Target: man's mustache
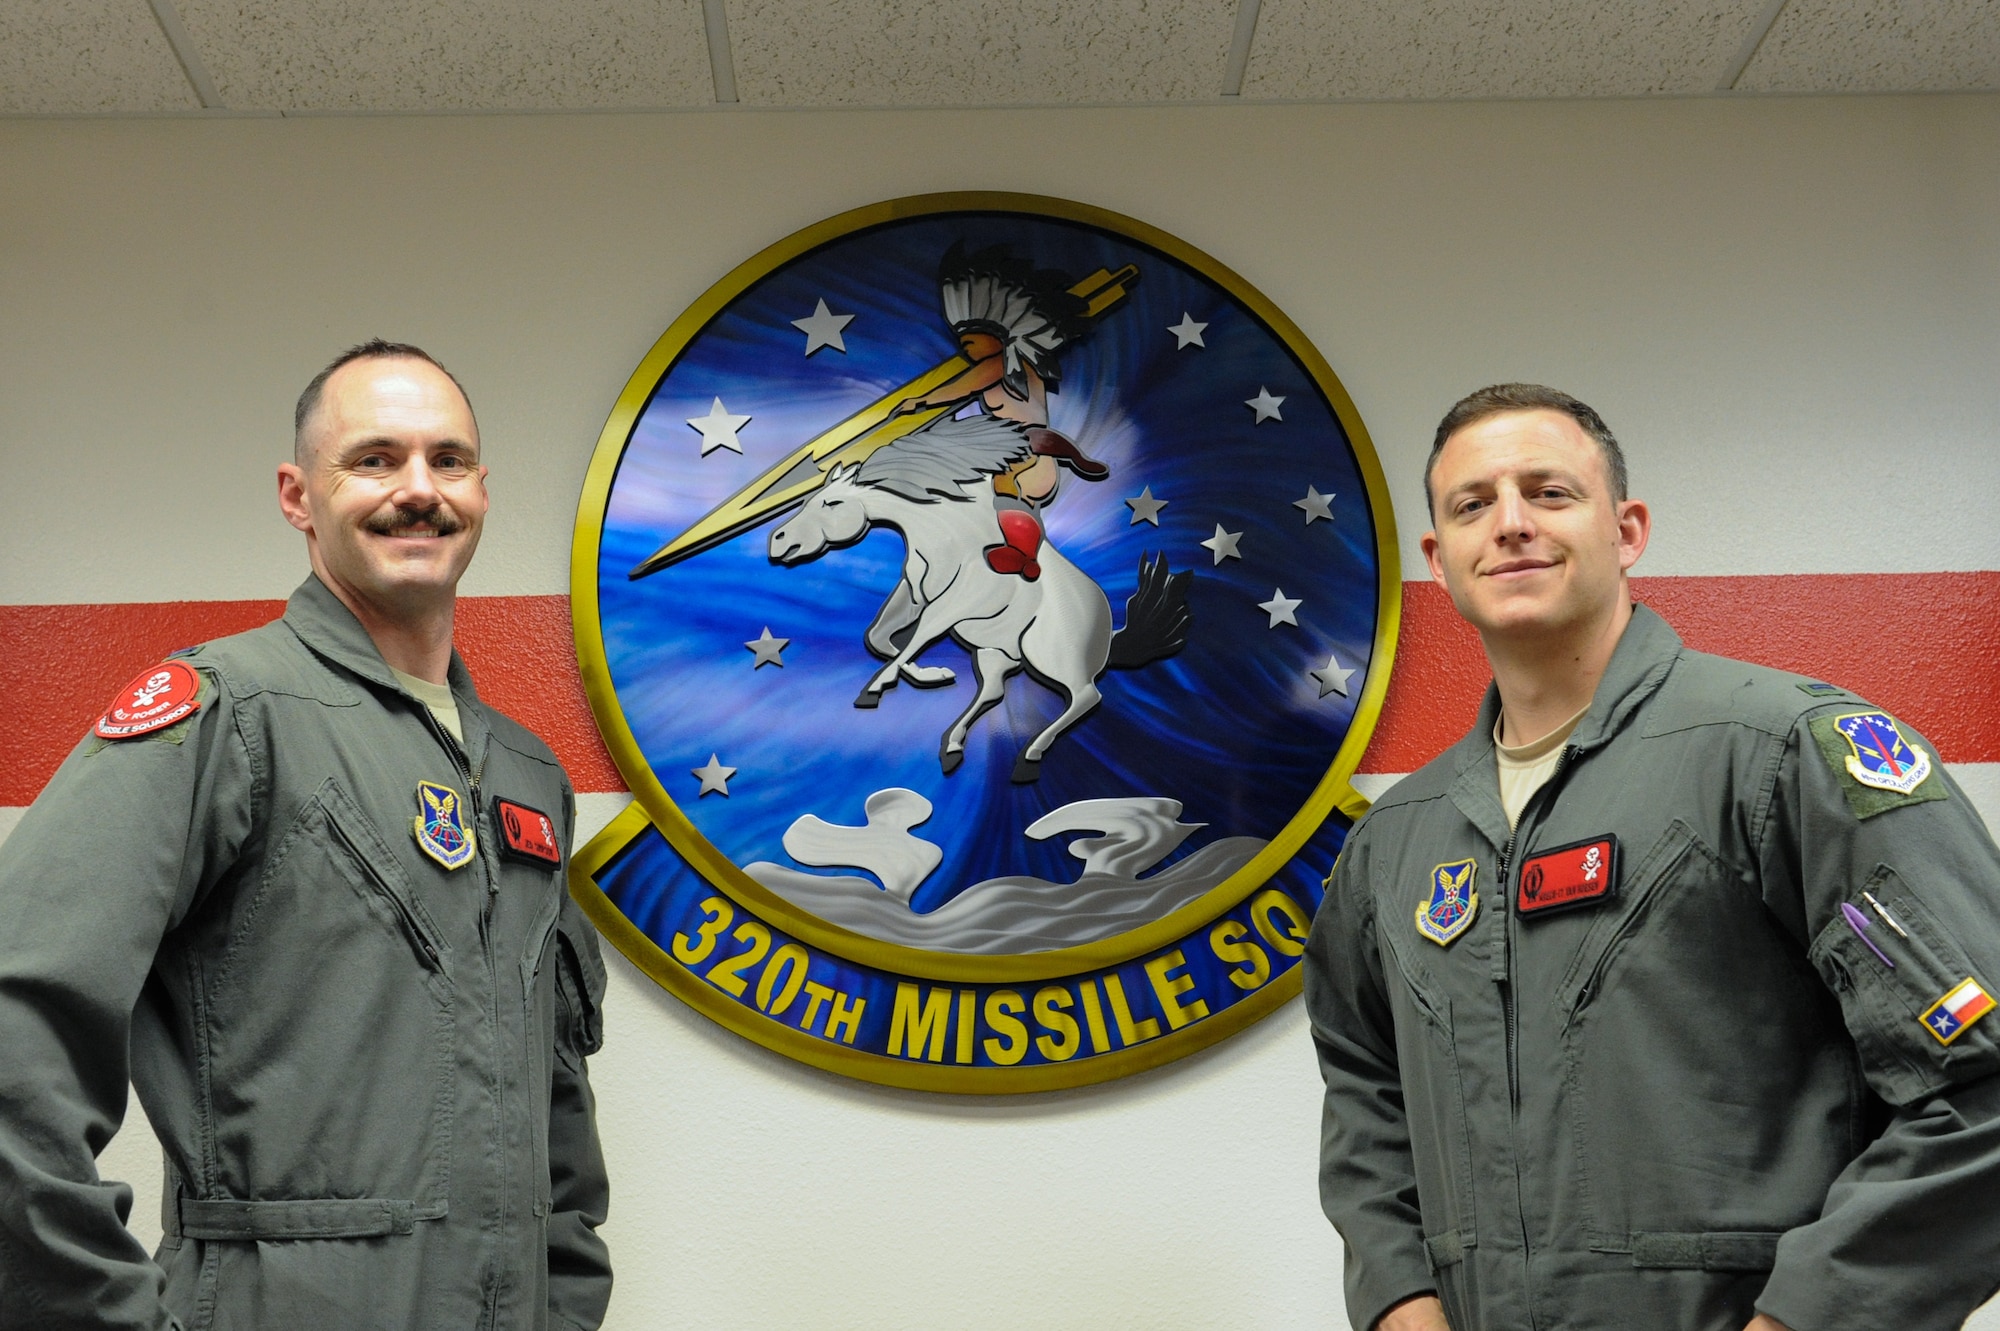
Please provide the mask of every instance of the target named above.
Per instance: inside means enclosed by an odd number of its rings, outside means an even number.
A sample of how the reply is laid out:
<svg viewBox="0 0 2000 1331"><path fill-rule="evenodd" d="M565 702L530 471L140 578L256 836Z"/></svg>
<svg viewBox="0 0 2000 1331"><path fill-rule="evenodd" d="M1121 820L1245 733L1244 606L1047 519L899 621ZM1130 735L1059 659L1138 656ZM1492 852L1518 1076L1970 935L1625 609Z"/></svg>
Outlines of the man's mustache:
<svg viewBox="0 0 2000 1331"><path fill-rule="evenodd" d="M429 529L441 537L453 535L465 529L467 524L440 504L426 509L398 506L393 512L373 516L363 524L368 531L382 536L398 536L417 529Z"/></svg>

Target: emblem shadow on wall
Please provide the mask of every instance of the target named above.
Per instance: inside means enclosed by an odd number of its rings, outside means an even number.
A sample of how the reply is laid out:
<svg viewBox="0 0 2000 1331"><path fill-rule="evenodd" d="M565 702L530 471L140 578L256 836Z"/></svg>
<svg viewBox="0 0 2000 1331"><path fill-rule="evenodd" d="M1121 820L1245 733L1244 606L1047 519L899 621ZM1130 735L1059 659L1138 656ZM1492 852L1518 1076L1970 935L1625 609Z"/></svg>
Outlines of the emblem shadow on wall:
<svg viewBox="0 0 2000 1331"><path fill-rule="evenodd" d="M724 277L671 326L632 375L603 430L584 485L572 554L572 603L581 670L599 729L636 802L572 860L572 891L607 937L640 968L703 1013L777 1052L866 1081L941 1091L1000 1094L1081 1085L1160 1065L1240 1030L1298 992L1305 931L1347 827L1367 805L1349 786L1386 691L1401 603L1396 538L1382 474L1358 414L1325 361L1279 309L1217 261L1151 226L1087 205L1021 194L960 193L894 200L835 216L771 246Z"/></svg>

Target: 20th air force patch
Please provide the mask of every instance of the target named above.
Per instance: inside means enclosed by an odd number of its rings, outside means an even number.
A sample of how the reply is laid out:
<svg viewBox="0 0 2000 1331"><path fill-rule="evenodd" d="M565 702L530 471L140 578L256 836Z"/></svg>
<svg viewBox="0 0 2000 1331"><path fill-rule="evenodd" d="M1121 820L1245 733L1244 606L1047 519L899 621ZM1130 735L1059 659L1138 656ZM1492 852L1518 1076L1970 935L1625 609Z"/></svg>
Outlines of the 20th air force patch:
<svg viewBox="0 0 2000 1331"><path fill-rule="evenodd" d="M1307 926L1359 798L1348 786L1386 690L1400 588L1387 492L1360 420L1325 361L1275 306L1214 260L1151 227L1092 207L1027 196L971 193L897 200L836 217L778 243L727 275L670 328L632 376L601 437L580 504L571 583L581 667L601 731L637 802L573 860L575 892L611 940L665 986L720 1022L782 1053L859 1078L936 1090L1001 1093L1083 1084L1162 1064L1238 1030L1297 992Z"/></svg>

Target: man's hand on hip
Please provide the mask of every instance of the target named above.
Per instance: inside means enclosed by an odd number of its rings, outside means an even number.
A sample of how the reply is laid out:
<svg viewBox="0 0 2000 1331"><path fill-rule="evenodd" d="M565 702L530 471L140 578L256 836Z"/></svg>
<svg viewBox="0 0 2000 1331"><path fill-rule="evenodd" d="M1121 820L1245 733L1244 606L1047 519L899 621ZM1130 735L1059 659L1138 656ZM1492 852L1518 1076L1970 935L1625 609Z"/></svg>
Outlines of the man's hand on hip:
<svg viewBox="0 0 2000 1331"><path fill-rule="evenodd" d="M1375 1331L1452 1331L1437 1296L1426 1294L1409 1299L1392 1307L1375 1325ZM1749 1331L1767 1331L1762 1327L1755 1327Z"/></svg>

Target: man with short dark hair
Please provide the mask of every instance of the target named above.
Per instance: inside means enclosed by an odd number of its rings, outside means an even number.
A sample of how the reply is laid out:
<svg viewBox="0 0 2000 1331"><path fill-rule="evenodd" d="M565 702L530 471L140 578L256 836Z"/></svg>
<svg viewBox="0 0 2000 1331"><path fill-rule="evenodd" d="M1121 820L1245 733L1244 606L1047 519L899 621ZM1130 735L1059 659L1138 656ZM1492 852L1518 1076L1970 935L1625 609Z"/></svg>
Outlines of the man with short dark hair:
<svg viewBox="0 0 2000 1331"><path fill-rule="evenodd" d="M459 384L421 349L377 340L349 350L309 384L296 412L294 460L277 468L280 511L305 536L312 572L273 625L173 653L119 692L0 850L0 1327L594 1329L607 1304L611 1270L599 1237L608 1193L584 1059L599 1046L604 971L594 934L567 895L563 861L574 836L573 791L551 751L530 732L482 704L452 644L456 587L477 545L488 505L476 421ZM122 1122L130 1078L167 1155L162 1247L150 1263L123 1226L130 1190L98 1179L93 1159Z"/></svg>
<svg viewBox="0 0 2000 1331"><path fill-rule="evenodd" d="M1534 385L1498 385L1465 398L1441 422L1425 475L1433 525L1422 541L1432 573L1480 635L1494 678L1471 734L1385 795L1353 831L1330 880L1305 959L1305 994L1326 1088L1321 1165L1322 1204L1346 1241L1347 1306L1355 1327L1399 1331L1545 1328L1665 1331L1924 1331L1957 1327L2000 1283L2000 1021L2000 851L1927 742L1893 717L1834 686L1687 650L1661 618L1632 602L1628 574L1648 543L1650 511L1626 495L1622 452L1596 412L1565 394Z"/></svg>

